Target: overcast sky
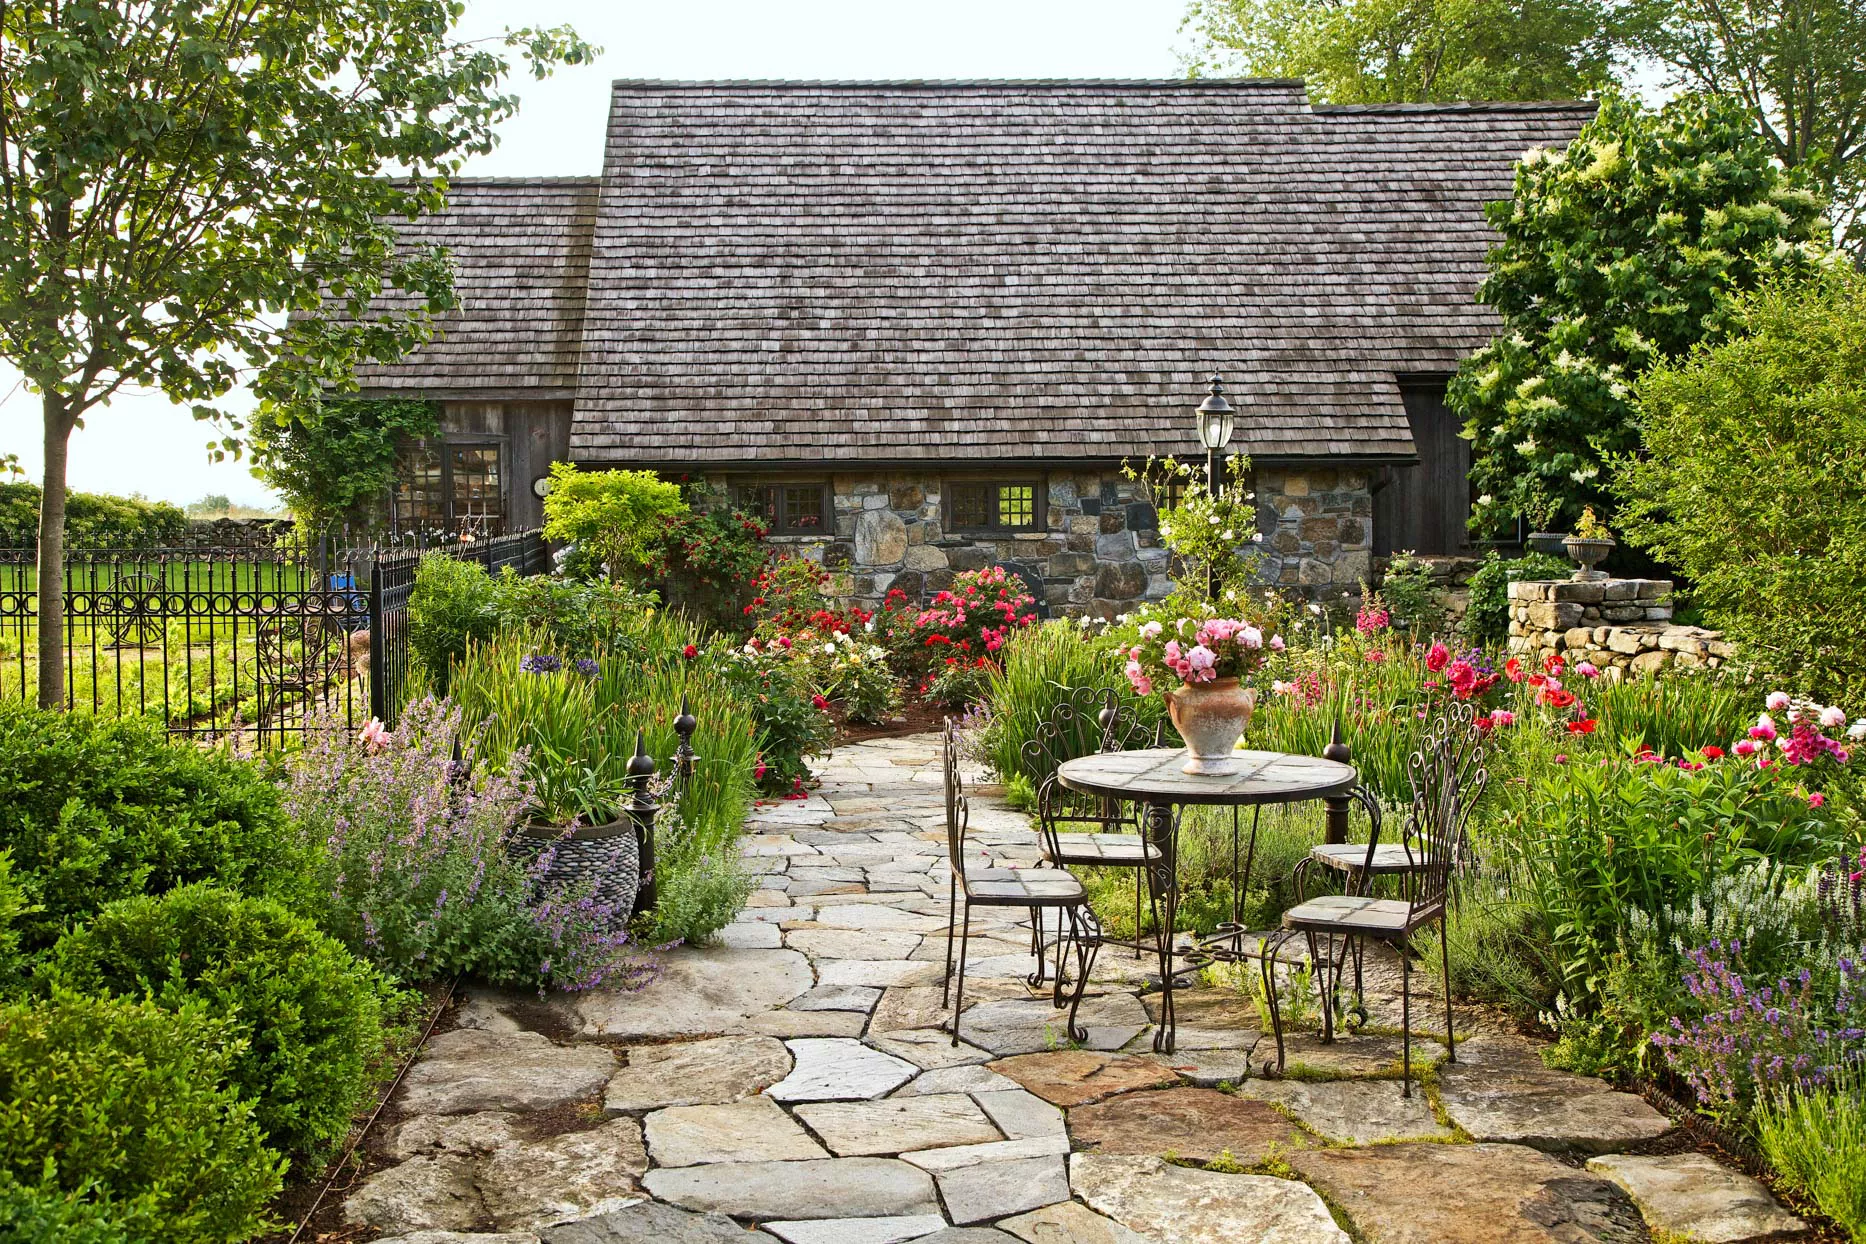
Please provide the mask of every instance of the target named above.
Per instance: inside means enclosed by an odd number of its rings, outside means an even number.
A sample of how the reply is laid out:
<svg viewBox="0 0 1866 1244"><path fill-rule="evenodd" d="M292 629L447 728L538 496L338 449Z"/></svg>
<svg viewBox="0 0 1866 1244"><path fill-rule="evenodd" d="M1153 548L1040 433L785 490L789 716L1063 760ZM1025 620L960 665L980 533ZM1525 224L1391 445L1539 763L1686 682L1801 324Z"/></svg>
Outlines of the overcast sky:
<svg viewBox="0 0 1866 1244"><path fill-rule="evenodd" d="M600 172L608 83L614 78L884 78L1173 77L1181 72L1174 52L1184 0L942 0L931 5L869 0L468 0L467 37L495 36L508 26L569 24L606 50L596 64L563 70L543 84L521 75L514 82L524 101L520 114L505 126L500 147L467 170L482 175L574 175ZM241 464L210 465L205 450L209 430L158 394L136 394L94 411L71 443L70 481L78 489L143 495L183 503L217 492L247 505L269 503L269 491ZM18 384L18 373L0 363L0 452L14 452L36 480L42 462L38 399Z"/></svg>

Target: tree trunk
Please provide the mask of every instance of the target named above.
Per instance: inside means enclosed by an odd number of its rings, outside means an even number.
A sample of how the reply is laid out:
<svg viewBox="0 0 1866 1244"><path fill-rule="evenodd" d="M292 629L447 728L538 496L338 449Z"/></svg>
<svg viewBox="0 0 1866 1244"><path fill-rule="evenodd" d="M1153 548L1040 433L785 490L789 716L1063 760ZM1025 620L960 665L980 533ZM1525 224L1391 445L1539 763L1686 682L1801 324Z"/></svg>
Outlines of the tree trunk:
<svg viewBox="0 0 1866 1244"><path fill-rule="evenodd" d="M68 444L72 426L65 398L48 388L43 395L44 459L41 508L38 535L37 590L38 618L38 702L41 708L57 710L65 707L66 695L63 655L64 621L64 533L66 512Z"/></svg>

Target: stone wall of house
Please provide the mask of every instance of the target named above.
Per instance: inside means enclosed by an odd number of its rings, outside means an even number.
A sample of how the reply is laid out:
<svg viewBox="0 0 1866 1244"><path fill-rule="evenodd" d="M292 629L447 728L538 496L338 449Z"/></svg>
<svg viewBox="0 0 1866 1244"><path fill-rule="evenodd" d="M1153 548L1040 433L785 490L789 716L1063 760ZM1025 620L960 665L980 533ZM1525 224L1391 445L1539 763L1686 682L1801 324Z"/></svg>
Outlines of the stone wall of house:
<svg viewBox="0 0 1866 1244"><path fill-rule="evenodd" d="M1511 617L1508 644L1511 653L1539 662L1546 653L1561 653L1571 664L1589 660L1610 678L1653 673L1669 667L1719 667L1734 654L1734 647L1717 631L1673 624L1672 582L1664 580L1610 579L1591 582L1561 581L1523 581L1508 585Z"/></svg>
<svg viewBox="0 0 1866 1244"><path fill-rule="evenodd" d="M773 537L772 543L819 561L836 573L835 591L843 601L873 607L896 587L924 602L961 572L1001 564L1025 578L1048 616L1114 616L1142 600L1162 598L1172 590L1168 551L1160 543L1156 513L1137 486L1114 470L1047 473L1047 530L994 536L945 531L939 472L850 473L833 476L834 535ZM1307 596L1353 592L1370 566L1372 503L1364 471L1266 468L1256 482L1265 580Z"/></svg>

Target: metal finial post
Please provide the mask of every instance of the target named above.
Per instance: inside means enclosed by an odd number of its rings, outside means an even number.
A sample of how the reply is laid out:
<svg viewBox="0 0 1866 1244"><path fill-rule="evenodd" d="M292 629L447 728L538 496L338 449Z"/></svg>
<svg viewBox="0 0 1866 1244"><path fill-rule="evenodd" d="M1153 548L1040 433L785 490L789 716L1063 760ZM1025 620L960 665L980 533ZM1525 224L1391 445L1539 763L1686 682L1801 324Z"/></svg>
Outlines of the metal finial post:
<svg viewBox="0 0 1866 1244"><path fill-rule="evenodd" d="M655 906L658 897L655 874L654 822L658 808L650 791L650 783L656 771L655 763L645 750L644 732L638 728L635 752L626 769L627 779L633 791L629 812L638 834L640 879L636 900L636 911L645 911Z"/></svg>
<svg viewBox="0 0 1866 1244"><path fill-rule="evenodd" d="M1324 843L1331 845L1346 844L1348 835L1348 824L1350 800L1346 794L1324 799L1325 816ZM1340 720L1338 716L1333 724L1331 742L1324 747L1322 754L1324 759L1350 764L1350 750L1344 742Z"/></svg>
<svg viewBox="0 0 1866 1244"><path fill-rule="evenodd" d="M680 788L684 792L692 778L695 758L691 743L692 737L697 727L697 719L691 710L688 695L683 693L680 711L673 723L673 728L679 740L675 754L676 773Z"/></svg>

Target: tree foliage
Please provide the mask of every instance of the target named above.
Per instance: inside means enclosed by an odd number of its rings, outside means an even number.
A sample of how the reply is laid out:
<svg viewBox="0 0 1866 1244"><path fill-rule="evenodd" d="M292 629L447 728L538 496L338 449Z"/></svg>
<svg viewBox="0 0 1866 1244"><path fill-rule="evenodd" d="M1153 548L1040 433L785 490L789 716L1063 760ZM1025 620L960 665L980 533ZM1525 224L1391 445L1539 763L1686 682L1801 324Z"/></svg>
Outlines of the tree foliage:
<svg viewBox="0 0 1866 1244"><path fill-rule="evenodd" d="M1566 99L1589 93L1610 81L1611 62L1607 20L1602 0L1194 0L1181 28L1192 32L1197 44L1187 63L1194 74L1303 78L1317 102L1350 103Z"/></svg>
<svg viewBox="0 0 1866 1244"><path fill-rule="evenodd" d="M649 471L580 471L572 464L562 461L551 464L551 490L544 500L545 536L552 540L579 544L593 554L615 578L642 573L656 560L667 539L669 526L685 518L689 510L678 486Z"/></svg>
<svg viewBox="0 0 1866 1244"><path fill-rule="evenodd" d="M370 526L394 480L402 441L435 435L439 428L439 406L435 402L413 399L380 400L326 399L308 414L281 422L261 420L251 429L255 473L279 491L298 520L309 531L323 531L341 524Z"/></svg>
<svg viewBox="0 0 1866 1244"><path fill-rule="evenodd" d="M1478 297L1496 308L1503 322L1500 337L1465 360L1448 388L1448 405L1465 420L1465 435L1474 441L1472 479L1481 493L1471 521L1475 529L1503 532L1518 515L1547 530L1572 520L1588 505L1611 509L1604 458L1638 446L1631 383L1653 366L1724 334L1732 295L1753 288L1768 275L1808 271L1822 254L1820 201L1777 166L1738 105L1686 95L1654 113L1614 96L1564 151L1533 150L1518 166L1512 200L1491 206L1489 219L1502 234Z"/></svg>
<svg viewBox="0 0 1866 1244"><path fill-rule="evenodd" d="M1628 537L1692 577L1697 600L1757 663L1795 679L1817 697L1853 703L1866 688L1866 630L1860 626L1861 601L1866 601L1866 279L1848 265L1837 264L1813 282L1774 284L1731 305L1729 338L1653 369L1636 387L1645 452L1617 463L1616 489L1625 501L1621 522Z"/></svg>
<svg viewBox="0 0 1866 1244"><path fill-rule="evenodd" d="M501 87L510 66L499 52L453 39L463 0L17 0L0 9L0 350L41 397L46 467L41 519L40 702L56 703L62 690L60 558L69 434L87 412L128 386L154 387L222 426L221 452L237 449L240 424L214 403L245 380L267 408L305 408L328 386L345 387L357 362L396 360L428 335L431 314L453 303L447 257L431 249L396 249L393 220L436 210L445 201L445 177L494 144L494 127L518 105ZM593 53L567 29L507 34L539 75ZM384 310L377 298L392 289L407 295L397 310Z"/></svg>
<svg viewBox="0 0 1866 1244"><path fill-rule="evenodd" d="M1766 141L1770 152L1788 168L1800 169L1832 200L1839 239L1857 254L1866 254L1866 223L1860 216L1866 204L1866 7L1857 0L1633 0L1620 22L1620 36L1630 52L1668 65L1672 84L1739 100Z"/></svg>

